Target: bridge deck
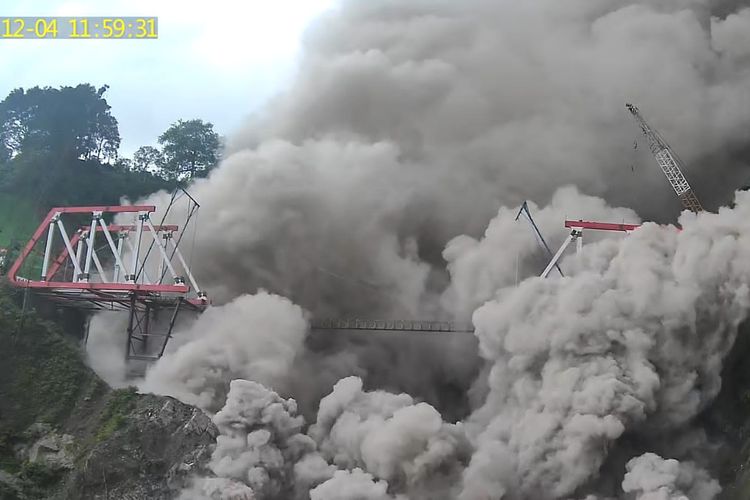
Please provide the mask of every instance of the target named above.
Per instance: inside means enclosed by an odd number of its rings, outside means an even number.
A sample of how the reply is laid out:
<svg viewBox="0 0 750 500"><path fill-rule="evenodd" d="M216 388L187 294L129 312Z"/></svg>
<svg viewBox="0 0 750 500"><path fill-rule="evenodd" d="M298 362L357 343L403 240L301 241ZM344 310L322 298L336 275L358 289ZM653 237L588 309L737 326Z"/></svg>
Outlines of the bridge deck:
<svg viewBox="0 0 750 500"><path fill-rule="evenodd" d="M434 333L471 333L475 330L472 325L468 323L461 323L445 321L417 320L388 320L366 319L313 319L311 322L311 328L315 330L359 330L400 331Z"/></svg>

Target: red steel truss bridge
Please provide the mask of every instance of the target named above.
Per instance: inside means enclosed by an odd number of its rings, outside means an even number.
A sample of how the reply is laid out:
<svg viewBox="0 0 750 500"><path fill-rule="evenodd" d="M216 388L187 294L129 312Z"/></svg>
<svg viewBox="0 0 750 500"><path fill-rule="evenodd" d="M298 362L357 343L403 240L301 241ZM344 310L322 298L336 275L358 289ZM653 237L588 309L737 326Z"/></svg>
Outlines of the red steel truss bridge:
<svg viewBox="0 0 750 500"><path fill-rule="evenodd" d="M188 224L199 206L191 196L183 191L189 199L189 211L181 231L177 225L153 224L151 218L157 207L148 205L73 207L59 207L51 209L10 269L8 276L13 285L31 290L63 305L92 311L119 310L128 312L126 359L157 360L164 352L180 311L186 309L200 312L209 305L206 294L200 289L179 246ZM469 323L428 320L336 319L313 318L310 322L310 330L327 331L440 334L473 333L474 327ZM546 279L554 268L563 276L559 263L567 247L575 241L580 251L584 230L609 231L628 233L637 229L640 225L634 224L565 220L565 227L571 230L556 253L552 253L527 211L533 227L551 259L540 276ZM120 214L132 216L133 224L108 223L105 219ZM174 193L163 218L165 219L176 198Z"/></svg>
<svg viewBox="0 0 750 500"><path fill-rule="evenodd" d="M9 270L8 277L13 285L27 289L65 306L88 310L119 310L128 312L126 358L148 360L157 359L163 354L180 311L187 309L199 311L208 306L208 299L197 283L179 246L184 232L176 225L153 224L151 217L157 207L149 205L93 206L59 207L51 209ZM182 191L189 199L185 227L199 206L187 192ZM133 219L133 224L117 224L105 222L109 218L123 214ZM177 197L175 191L164 218Z"/></svg>

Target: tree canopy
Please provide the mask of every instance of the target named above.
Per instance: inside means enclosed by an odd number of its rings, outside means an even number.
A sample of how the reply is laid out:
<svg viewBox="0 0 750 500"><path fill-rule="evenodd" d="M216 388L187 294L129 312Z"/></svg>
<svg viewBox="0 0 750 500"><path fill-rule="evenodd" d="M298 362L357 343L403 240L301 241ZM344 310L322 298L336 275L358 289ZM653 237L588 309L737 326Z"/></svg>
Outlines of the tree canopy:
<svg viewBox="0 0 750 500"><path fill-rule="evenodd" d="M118 125L104 96L108 86L97 88L89 84L81 84L74 87L15 89L0 102L0 196L15 195L27 200L41 212L55 205L102 205L117 204L123 195L133 199L161 189L168 189L175 184L149 172L133 172L132 161L118 156L120 141Z"/></svg>
<svg viewBox="0 0 750 500"><path fill-rule="evenodd" d="M220 140L211 123L199 119L181 120L173 124L158 138L160 147L144 146L134 152L132 159L119 156L120 136L117 122L105 97L109 86L95 87L89 84L80 84L75 86L19 88L12 91L0 102L0 196L13 194L26 199L41 212L54 205L102 205L117 204L122 196L134 199L161 189L172 189L177 184L206 174L218 161Z"/></svg>
<svg viewBox="0 0 750 500"><path fill-rule="evenodd" d="M80 84L74 87L64 86L60 88L44 87L34 87L27 90L20 88L13 90L0 104L0 160L14 157L25 152L50 152L62 158L96 159L100 161L116 158L120 140L117 120L113 117L104 95L108 89L106 85L97 89L89 84Z"/></svg>
<svg viewBox="0 0 750 500"><path fill-rule="evenodd" d="M213 125L200 119L180 120L168 128L158 139L161 145L164 158L162 169L165 178L180 180L186 180L205 175L211 167L215 165L218 160L220 144L219 136L213 129Z"/></svg>
<svg viewBox="0 0 750 500"><path fill-rule="evenodd" d="M164 156L160 150L151 146L143 146L136 150L133 156L131 169L136 172L157 171L163 168L164 162Z"/></svg>

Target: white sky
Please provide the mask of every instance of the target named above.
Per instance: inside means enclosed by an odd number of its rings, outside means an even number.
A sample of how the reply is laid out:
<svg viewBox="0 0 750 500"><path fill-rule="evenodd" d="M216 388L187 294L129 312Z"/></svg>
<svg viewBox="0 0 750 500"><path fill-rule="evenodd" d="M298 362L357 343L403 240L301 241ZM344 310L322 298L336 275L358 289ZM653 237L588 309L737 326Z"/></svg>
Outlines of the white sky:
<svg viewBox="0 0 750 500"><path fill-rule="evenodd" d="M110 89L105 96L119 122L122 139L121 153L128 156L141 145L155 143L158 136L177 119L201 118L212 122L219 134L228 134L264 102L281 89L292 73L304 29L315 16L335 4L335 0L80 0L0 0L0 16L159 16L159 40L24 40L0 39L0 101L15 87L75 85L79 83L110 84Z"/></svg>

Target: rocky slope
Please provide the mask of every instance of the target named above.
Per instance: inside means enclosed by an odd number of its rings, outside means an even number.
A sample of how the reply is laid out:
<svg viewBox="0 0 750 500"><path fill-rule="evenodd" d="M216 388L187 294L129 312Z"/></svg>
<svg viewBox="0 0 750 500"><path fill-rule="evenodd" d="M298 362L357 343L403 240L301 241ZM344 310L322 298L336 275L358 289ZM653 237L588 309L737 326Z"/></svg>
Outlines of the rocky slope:
<svg viewBox="0 0 750 500"><path fill-rule="evenodd" d="M217 432L210 418L201 411L172 398L137 394L134 389L111 390L85 365L75 339L67 335L54 323L43 319L28 306L22 307L23 297L16 291L0 284L0 500L31 499L161 499L174 498L192 473L201 471L210 454Z"/></svg>

